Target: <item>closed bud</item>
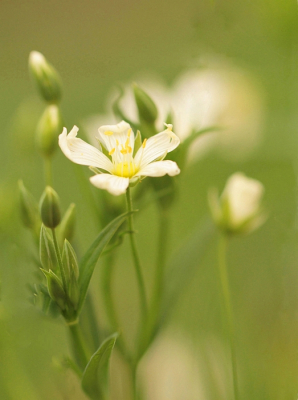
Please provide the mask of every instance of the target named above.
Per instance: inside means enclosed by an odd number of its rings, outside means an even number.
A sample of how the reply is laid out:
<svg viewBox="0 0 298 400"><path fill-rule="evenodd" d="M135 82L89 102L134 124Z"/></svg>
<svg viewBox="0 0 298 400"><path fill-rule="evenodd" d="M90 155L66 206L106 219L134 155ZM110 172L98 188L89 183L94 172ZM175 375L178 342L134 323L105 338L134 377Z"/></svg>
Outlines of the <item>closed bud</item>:
<svg viewBox="0 0 298 400"><path fill-rule="evenodd" d="M79 273L79 269L76 255L74 250L70 243L66 239L64 242L63 251L62 262L66 272L67 272L67 294L75 309L77 305L79 300L79 287L78 283Z"/></svg>
<svg viewBox="0 0 298 400"><path fill-rule="evenodd" d="M76 206L73 202L68 208L62 219L59 229L59 236L61 240L63 244L64 239L71 240L74 234L75 229L76 215Z"/></svg>
<svg viewBox="0 0 298 400"><path fill-rule="evenodd" d="M59 198L55 190L49 186L47 186L40 200L40 212L42 221L46 227L52 228L56 228L59 224L61 219L60 206Z"/></svg>
<svg viewBox="0 0 298 400"><path fill-rule="evenodd" d="M149 95L142 89L136 84L134 84L133 87L134 95L138 110L140 121L142 121L146 122L150 124L154 124L155 120L157 119L158 113L157 107Z"/></svg>
<svg viewBox="0 0 298 400"><path fill-rule="evenodd" d="M36 134L36 140L37 146L39 150L43 156L51 156L54 152L58 146L58 137L61 132L63 127L61 115L58 106L54 105L49 105L45 110L40 119L37 127Z"/></svg>
<svg viewBox="0 0 298 400"><path fill-rule="evenodd" d="M57 72L53 66L46 61L45 57L41 53L36 51L32 51L29 56L29 69L36 83L41 95L46 102L55 104L59 102L61 98L62 93L62 89L61 80Z"/></svg>
<svg viewBox="0 0 298 400"><path fill-rule="evenodd" d="M42 271L46 277L47 281L48 289L49 294L53 301L55 301L59 307L63 310L65 310L67 305L67 296L63 288L62 283L58 276L51 270L47 271L42 269Z"/></svg>
<svg viewBox="0 0 298 400"><path fill-rule="evenodd" d="M266 219L261 203L264 192L264 187L261 182L247 177L241 173L235 173L229 178L221 196L219 197L215 188L209 192L209 205L213 219L217 226L226 233L231 234L249 233L256 229L263 224Z"/></svg>
<svg viewBox="0 0 298 400"><path fill-rule="evenodd" d="M20 197L20 204L21 216L23 223L26 227L35 231L36 232L38 231L41 223L39 214L38 209L38 205L36 201L32 195L25 187L22 180L18 182Z"/></svg>
<svg viewBox="0 0 298 400"><path fill-rule="evenodd" d="M40 241L39 252L41 264L43 268L44 269L48 271L50 270L54 270L55 269L57 260L56 259L56 255L53 240L51 236L47 230L44 225L41 226L40 235Z"/></svg>

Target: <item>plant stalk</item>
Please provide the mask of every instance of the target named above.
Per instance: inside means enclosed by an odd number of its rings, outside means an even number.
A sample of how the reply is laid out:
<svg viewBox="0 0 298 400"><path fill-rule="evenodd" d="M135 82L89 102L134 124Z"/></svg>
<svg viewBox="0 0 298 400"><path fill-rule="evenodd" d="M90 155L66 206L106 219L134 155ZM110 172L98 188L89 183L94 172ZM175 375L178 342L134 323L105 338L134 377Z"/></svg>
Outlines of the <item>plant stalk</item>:
<svg viewBox="0 0 298 400"><path fill-rule="evenodd" d="M220 280L222 292L223 297L224 301L225 316L228 327L231 354L232 370L233 381L234 399L239 400L239 391L238 378L236 357L235 338L234 320L229 284L227 268L226 257L228 240L227 236L222 234L219 239L218 256L219 256L218 261Z"/></svg>

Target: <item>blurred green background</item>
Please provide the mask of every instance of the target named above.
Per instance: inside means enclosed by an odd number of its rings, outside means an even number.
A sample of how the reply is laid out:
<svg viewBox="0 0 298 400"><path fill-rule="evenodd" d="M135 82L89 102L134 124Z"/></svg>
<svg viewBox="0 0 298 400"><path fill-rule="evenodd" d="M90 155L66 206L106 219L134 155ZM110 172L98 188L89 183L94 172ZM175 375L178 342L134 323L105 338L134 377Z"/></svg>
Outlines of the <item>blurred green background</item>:
<svg viewBox="0 0 298 400"><path fill-rule="evenodd" d="M0 306L0 398L5 400L64 399L85 399L71 374L59 370L56 360L66 354L67 338L63 322L46 318L30 303L27 283L35 283L34 270L30 257L33 246L30 235L19 223L17 181L20 177L38 199L44 188L42 162L34 147L34 129L43 107L28 73L27 63L29 52L35 50L42 52L57 69L62 77L64 90L62 109L68 129L90 115L103 112L110 89L120 82L129 82L142 73L152 72L169 84L182 72L197 65L199 59L209 56L221 59L251 77L262 94L263 102L262 144L249 157L234 159L213 148L188 167L179 181L179 197L173 211L170 247L172 253L185 243L208 212L207 191L211 185L222 189L228 176L238 170L264 183L266 190L265 202L269 213L268 222L258 231L247 237L233 240L229 248L229 269L236 322L237 346L239 361L241 400L296 400L298 389L298 273L297 193L298 67L298 31L297 2L290 0L238 1L234 0L112 1L15 1L0 1L0 105L1 134L0 207L0 264L2 300ZM225 363L227 338L222 327L219 288L216 266L217 237L213 237L198 262L189 285L171 315L168 332L191 348L192 364L200 363L197 380L206 391L197 400L229 399L229 362ZM54 179L64 210L71 201L78 206L77 245L84 250L99 230L81 187L77 183L73 167L58 150L54 160ZM133 331L137 304L135 279L126 242L119 254L115 277L115 294L123 325L127 332ZM157 216L155 205L150 205L137 219L138 241L149 288L152 280L151 260L155 257ZM93 278L92 287L97 312L101 318L100 275L98 271ZM124 385L125 375L117 372L112 382L117 386ZM117 392L114 399L122 400ZM194 399L186 394L183 399Z"/></svg>

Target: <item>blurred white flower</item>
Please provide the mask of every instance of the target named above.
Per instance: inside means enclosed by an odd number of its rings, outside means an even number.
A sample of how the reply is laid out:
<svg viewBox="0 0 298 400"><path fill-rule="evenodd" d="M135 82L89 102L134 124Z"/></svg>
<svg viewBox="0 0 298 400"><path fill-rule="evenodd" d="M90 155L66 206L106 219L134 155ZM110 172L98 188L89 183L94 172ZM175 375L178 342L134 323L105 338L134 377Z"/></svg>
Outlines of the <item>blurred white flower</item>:
<svg viewBox="0 0 298 400"><path fill-rule="evenodd" d="M168 125L165 130L141 142L140 135L135 138L134 133L128 123L123 121L116 125L108 125L102 126L98 129L100 146L100 150L76 137L78 129L75 125L68 135L65 127L62 133L59 137L59 145L65 156L75 163L83 165L87 165L96 169L97 174L90 178L91 183L98 188L103 189L116 196L125 193L130 183L146 176L157 177L163 176L166 174L173 176L179 174L180 170L175 162L167 160L163 160L167 154L176 148L180 142L179 138L172 132L172 125Z"/></svg>
<svg viewBox="0 0 298 400"><path fill-rule="evenodd" d="M207 400L200 376L197 362L190 347L184 342L172 336L167 335L163 337L159 338L142 361L140 367L140 374L141 384L144 388L146 394L145 400Z"/></svg>
<svg viewBox="0 0 298 400"><path fill-rule="evenodd" d="M185 333L174 332L163 332L144 357L140 364L138 377L140 378L141 386L146 394L145 400L206 400L211 399L230 400L233 396L233 389L231 383L231 373L229 359L230 355L228 349L225 345L219 338L212 335L201 337L195 344L189 339Z"/></svg>
<svg viewBox="0 0 298 400"><path fill-rule="evenodd" d="M153 77L136 79L139 86L152 98L158 109L158 116L156 125L159 129L171 111L176 133L182 141L193 132L212 126L220 127L221 129L198 138L191 147L189 156L190 160L196 159L210 149L215 149L223 156L231 160L242 160L250 155L259 145L262 139L262 124L264 109L262 94L260 89L244 70L235 67L226 62L212 61L207 67L186 71L176 78L171 87L167 86L161 81ZM124 94L119 103L120 107L129 120L135 122L139 119L137 109L131 85L124 85ZM114 90L109 96L108 104L112 104L117 96ZM104 123L102 116L98 116L98 125Z"/></svg>
<svg viewBox="0 0 298 400"><path fill-rule="evenodd" d="M209 204L214 221L220 228L232 233L248 233L256 229L264 222L266 218L261 206L262 198L264 194L264 187L261 182L247 177L243 174L238 172L232 175L228 180L220 199L216 189L211 190L209 193Z"/></svg>

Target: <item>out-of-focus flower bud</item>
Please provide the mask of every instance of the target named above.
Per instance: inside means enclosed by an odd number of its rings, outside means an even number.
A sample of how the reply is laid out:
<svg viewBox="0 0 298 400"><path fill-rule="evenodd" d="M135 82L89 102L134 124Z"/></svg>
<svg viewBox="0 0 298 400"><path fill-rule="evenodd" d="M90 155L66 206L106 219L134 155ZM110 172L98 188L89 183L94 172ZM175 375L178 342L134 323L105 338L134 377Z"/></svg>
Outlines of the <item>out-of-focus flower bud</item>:
<svg viewBox="0 0 298 400"><path fill-rule="evenodd" d="M61 222L59 229L59 238L60 238L62 243L63 243L64 239L71 240L74 234L75 229L76 215L76 205L73 203L71 203L64 215Z"/></svg>
<svg viewBox="0 0 298 400"><path fill-rule="evenodd" d="M53 301L55 301L62 310L65 310L67 306L67 296L63 288L62 283L58 276L51 270L47 271L42 269L42 271L46 277L48 286L48 291Z"/></svg>
<svg viewBox="0 0 298 400"><path fill-rule="evenodd" d="M53 270L54 270L56 265L57 260L56 259L56 255L53 240L51 236L47 230L44 225L41 226L40 235L40 242L39 251L40 259L43 269L48 270L46 271Z"/></svg>
<svg viewBox="0 0 298 400"><path fill-rule="evenodd" d="M53 66L46 61L45 57L41 53L36 51L32 51L29 56L29 69L37 85L41 95L46 102L51 103L57 103L61 100L62 90L61 80L57 72Z"/></svg>
<svg viewBox="0 0 298 400"><path fill-rule="evenodd" d="M75 309L78 303L79 297L79 287L78 283L79 273L79 269L77 259L75 252L73 248L67 240L64 241L63 251L62 262L68 274L67 278L67 288L68 296L73 305Z"/></svg>
<svg viewBox="0 0 298 400"><path fill-rule="evenodd" d="M209 193L209 205L214 221L220 229L230 234L249 233L256 229L263 224L266 219L266 216L261 206L261 203L264 192L264 187L261 182L247 177L243 174L238 172L232 175L227 182L224 190L220 198L218 196L217 190L212 189Z"/></svg>
<svg viewBox="0 0 298 400"><path fill-rule="evenodd" d="M38 205L31 193L26 189L21 179L18 183L20 196L20 201L21 217L23 222L25 226L32 230L36 232L39 230L41 223L39 214L38 209Z"/></svg>
<svg viewBox="0 0 298 400"><path fill-rule="evenodd" d="M40 213L42 221L46 227L52 228L52 229L58 226L61 220L60 205L59 198L55 190L49 186L47 186L41 198L40 203Z"/></svg>
<svg viewBox="0 0 298 400"><path fill-rule="evenodd" d="M156 105L148 94L136 84L134 84L133 87L134 95L138 110L140 121L144 121L150 124L153 124L156 120L158 115L158 111Z"/></svg>
<svg viewBox="0 0 298 400"><path fill-rule="evenodd" d="M40 119L37 127L36 134L36 142L39 150L43 155L48 157L52 155L58 146L58 137L62 130L63 126L61 115L58 106L54 105L49 105L45 110Z"/></svg>

